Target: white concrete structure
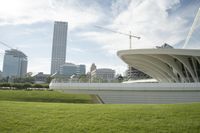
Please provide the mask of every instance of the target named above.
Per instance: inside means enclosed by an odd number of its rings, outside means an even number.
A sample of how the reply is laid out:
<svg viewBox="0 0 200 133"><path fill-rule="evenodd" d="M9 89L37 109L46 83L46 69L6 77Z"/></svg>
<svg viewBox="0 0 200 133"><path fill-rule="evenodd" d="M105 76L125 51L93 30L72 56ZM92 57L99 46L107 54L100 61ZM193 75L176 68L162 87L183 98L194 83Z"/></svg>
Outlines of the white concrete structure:
<svg viewBox="0 0 200 133"><path fill-rule="evenodd" d="M89 94L91 94L95 95L99 98L102 103L115 103L119 104L120 103L124 104L125 103L177 103L196 102L200 102L200 83L134 83L130 84L116 83L66 83L56 82L54 79L50 84L50 89L61 91L67 93Z"/></svg>
<svg viewBox="0 0 200 133"><path fill-rule="evenodd" d="M88 94L97 94L91 92L94 91L200 91L200 83L135 83L131 84L125 83L72 83L56 82L54 81L50 83L50 87L51 89L60 90L67 90L73 92L79 91L77 92L79 92L87 90L88 91L92 91Z"/></svg>
<svg viewBox="0 0 200 133"><path fill-rule="evenodd" d="M137 69L146 73L161 83L64 83L53 81L50 85L51 89L57 90L69 93L78 93L93 94L97 95L102 103L177 103L196 102L200 102L200 50L184 49L162 48L157 49L142 49L122 50L117 53L120 58L129 65Z"/></svg>
<svg viewBox="0 0 200 133"><path fill-rule="evenodd" d="M117 55L126 63L131 66L149 75L155 79L159 82L189 83L192 82L200 82L200 50L194 49L181 49L165 48L162 48L158 49L135 49L118 51Z"/></svg>

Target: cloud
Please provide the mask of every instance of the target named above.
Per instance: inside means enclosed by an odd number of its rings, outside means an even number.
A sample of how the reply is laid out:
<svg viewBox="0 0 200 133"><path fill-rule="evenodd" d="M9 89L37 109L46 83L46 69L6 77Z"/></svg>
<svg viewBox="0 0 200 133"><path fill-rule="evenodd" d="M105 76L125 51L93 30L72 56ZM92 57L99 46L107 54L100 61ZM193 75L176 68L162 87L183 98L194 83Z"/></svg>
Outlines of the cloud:
<svg viewBox="0 0 200 133"><path fill-rule="evenodd" d="M43 58L39 57L41 58L29 58L28 67L28 72L32 72L35 73L40 72L49 73L50 69L49 67L50 65L51 60L48 58ZM36 65L37 64L39 65Z"/></svg>
<svg viewBox="0 0 200 133"><path fill-rule="evenodd" d="M188 20L184 17L179 14L174 15L169 13L169 11L175 11L181 4L179 0L170 0L172 1L164 0L138 0L130 1L126 0L124 3L117 1L118 2L113 1L112 8L113 12L115 12L115 16L110 24L104 25L105 28L112 29L125 33L129 33L129 31L132 31L132 34L142 37L140 40L132 38L132 42L133 48L152 48L161 45L165 43L169 43L170 45L174 45L184 40L187 34L189 26L188 25ZM128 49L129 44L129 40L128 36L124 36L119 34L115 34L105 30L105 31L98 29L99 33L95 31L96 32L81 33L84 38L92 39L99 44L101 44L103 48L108 50L111 53L116 54L116 50ZM119 10L121 12L116 12Z"/></svg>
<svg viewBox="0 0 200 133"><path fill-rule="evenodd" d="M69 48L68 51L75 52L84 53L85 51L83 49L77 48Z"/></svg>
<svg viewBox="0 0 200 133"><path fill-rule="evenodd" d="M123 11L127 9L127 8L131 2L131 0L119 0L112 2L111 7L111 11L113 16L117 16L119 14Z"/></svg>
<svg viewBox="0 0 200 133"><path fill-rule="evenodd" d="M126 68L126 64L121 61L116 55L116 51L129 48L129 37L119 34L107 31L102 29L94 28L94 25L100 25L106 28L111 29L125 33L129 33L130 30L133 34L141 37L140 40L132 38L132 48L151 48L164 43L168 43L172 45L183 43L190 26L190 20L187 18L192 19L194 11L194 5L186 7L186 9L177 11L179 8L182 0L110 0L102 2L101 0L0 0L0 26L2 27L6 25L10 28L10 25L32 25L37 22L38 26L31 28L24 31L21 29L12 33L12 30L3 32L2 39L5 33L8 32L6 39L9 38L18 44L20 48L26 49L30 46L32 49L27 50L30 54L41 53L37 56L43 57L45 54L37 50L38 46L42 47L46 47L45 52L49 49L49 52L52 44L50 39L52 35L51 31L47 29L52 26L52 32L53 30L53 25L45 27L44 25L48 25L47 22L51 22L57 20L69 22L69 30L70 30L68 38L68 50L69 50L78 55L73 58L72 62L79 64L81 62L89 67L94 60L99 67L109 67L121 72ZM41 59L35 55L32 55L35 59L29 58L30 63L29 68L30 71L43 71L49 73L50 65L50 57L45 59ZM94 45L97 50L98 57L104 59L97 59L93 54L91 45ZM89 44L83 47L74 47L76 46L82 46L82 44ZM91 53L92 58L85 53ZM17 38L22 37L21 41L17 40ZM39 63L37 62L41 62L40 65L34 65ZM195 43L195 48L199 46ZM33 52L34 48L37 52ZM12 39L14 35L16 38ZM107 4L101 4L105 2ZM74 46L70 49L72 45Z"/></svg>
<svg viewBox="0 0 200 133"><path fill-rule="evenodd" d="M70 28L72 29L76 27L95 22L98 20L101 15L98 9L100 9L96 3L94 2L89 3L91 4L85 5L83 1L79 0L72 0L74 1L68 0L38 0L40 1L34 0L19 0L15 1L11 0L0 0L0 23L1 25L10 24L30 24L38 22L54 21L57 20L66 21L70 22Z"/></svg>

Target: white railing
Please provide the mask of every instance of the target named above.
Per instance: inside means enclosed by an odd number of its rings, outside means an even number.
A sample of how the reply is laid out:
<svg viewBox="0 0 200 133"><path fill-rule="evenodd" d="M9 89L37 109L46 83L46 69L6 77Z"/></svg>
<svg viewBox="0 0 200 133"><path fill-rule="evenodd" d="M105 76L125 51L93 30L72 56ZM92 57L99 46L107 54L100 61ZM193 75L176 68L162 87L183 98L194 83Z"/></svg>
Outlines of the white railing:
<svg viewBox="0 0 200 133"><path fill-rule="evenodd" d="M116 83L59 83L54 82L50 83L50 89L56 89L54 90L63 89L68 89L85 90L96 90L94 91L101 90L110 90L114 91L114 90L118 91L131 90L200 90L200 83L134 83L130 84Z"/></svg>

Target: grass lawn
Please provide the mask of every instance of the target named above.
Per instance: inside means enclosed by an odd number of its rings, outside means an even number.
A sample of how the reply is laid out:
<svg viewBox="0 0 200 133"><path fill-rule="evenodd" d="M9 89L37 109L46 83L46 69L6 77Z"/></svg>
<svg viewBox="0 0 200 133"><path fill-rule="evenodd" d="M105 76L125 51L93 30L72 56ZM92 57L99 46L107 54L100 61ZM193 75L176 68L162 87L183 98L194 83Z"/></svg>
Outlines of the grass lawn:
<svg viewBox="0 0 200 133"><path fill-rule="evenodd" d="M49 102L66 103L93 103L92 97L90 95L82 94L69 94L53 91L38 91L34 90L30 91L20 90L0 90L0 100L13 101L17 101L34 102Z"/></svg>
<svg viewBox="0 0 200 133"><path fill-rule="evenodd" d="M26 133L30 132L35 133L42 133L46 132L55 133L70 132L77 133L81 132L86 133L90 132L92 133L96 132L101 133L128 133L126 132L135 133L139 132L154 133L200 133L200 103L186 104L180 104L152 105L126 104L122 105L116 104L115 105L109 104L106 105L102 104L77 104L57 103L35 102L7 101L4 99L0 101L0 133L8 132L15 133ZM3 95L1 93L0 97Z"/></svg>

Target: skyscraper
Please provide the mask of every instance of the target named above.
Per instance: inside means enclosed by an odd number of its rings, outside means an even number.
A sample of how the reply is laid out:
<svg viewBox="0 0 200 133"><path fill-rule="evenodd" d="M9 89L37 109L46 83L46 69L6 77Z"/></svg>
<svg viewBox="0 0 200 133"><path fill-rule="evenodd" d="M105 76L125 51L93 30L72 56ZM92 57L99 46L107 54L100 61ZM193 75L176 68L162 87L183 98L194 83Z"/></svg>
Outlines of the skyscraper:
<svg viewBox="0 0 200 133"><path fill-rule="evenodd" d="M27 72L27 66L28 60L27 62L27 57L24 53L20 51L15 49L10 49L12 50L6 50L5 52L3 66L3 77L21 77L25 76L25 75Z"/></svg>
<svg viewBox="0 0 200 133"><path fill-rule="evenodd" d="M51 74L53 74L59 71L60 66L64 64L65 64L66 56L66 50L67 38L67 34L68 24L67 22L63 22L55 21L54 25L53 40L52 52L51 63Z"/></svg>

